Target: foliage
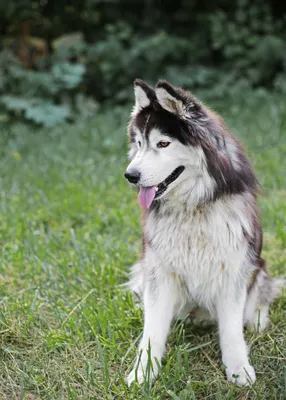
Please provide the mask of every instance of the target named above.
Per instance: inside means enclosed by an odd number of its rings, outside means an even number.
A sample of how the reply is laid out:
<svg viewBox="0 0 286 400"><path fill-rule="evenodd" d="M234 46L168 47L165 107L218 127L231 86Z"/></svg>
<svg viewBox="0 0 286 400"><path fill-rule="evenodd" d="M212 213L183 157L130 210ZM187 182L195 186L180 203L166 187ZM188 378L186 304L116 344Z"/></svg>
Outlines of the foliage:
<svg viewBox="0 0 286 400"><path fill-rule="evenodd" d="M257 4L244 0L239 0L237 7L231 20L225 11L219 10L210 15L211 36L212 40L212 47L214 51L218 52L224 61L224 71L231 70L231 83L234 84L239 81L243 81L254 87L261 86L272 87L279 72L285 69L286 63L286 40L281 34L283 26L282 21L275 21L267 4Z"/></svg>
<svg viewBox="0 0 286 400"><path fill-rule="evenodd" d="M0 99L2 107L2 112L9 112L27 119L37 124L41 124L48 127L51 127L72 117L72 112L75 108L69 99L76 96L77 90L82 82L85 71L85 66L81 64L73 64L69 62L58 59L47 69L37 70L27 69L8 51L3 51L0 55L0 67L2 71L1 87L2 95ZM82 98L83 103L89 99ZM66 100L67 96L69 100Z"/></svg>
<svg viewBox="0 0 286 400"><path fill-rule="evenodd" d="M2 32L0 63L0 102L2 106L2 117L8 113L30 119L35 122L50 126L65 120L72 120L80 115L86 118L93 115L98 103L125 103L132 98L132 81L138 76L154 84L158 78L164 78L193 90L205 90L215 98L228 96L252 88L274 89L286 93L286 4L272 0L238 0L232 3L220 0L202 4L199 0L172 2L168 0L163 3L152 1L131 2L116 0L104 2L96 0L75 0L70 3L34 0L10 1L8 6L0 5L0 24ZM18 105L27 100L25 107Z"/></svg>
<svg viewBox="0 0 286 400"><path fill-rule="evenodd" d="M286 291L271 307L269 327L262 334L245 333L250 347L250 358L257 371L257 383L251 388L239 388L226 382L221 364L217 330L204 330L183 324L173 324L168 340L167 352L160 375L152 387L147 386L127 388L124 379L135 355L135 342L139 340L143 324L142 311L120 285L126 281L129 267L134 263L141 251L140 213L136 193L129 188L123 176L127 164L126 149L126 126L131 107L125 109L112 107L107 114L98 113L94 119L58 126L51 131L21 124L9 124L0 135L1 166L0 189L1 235L0 324L1 328L0 387L0 398L12 400L27 399L137 400L188 399L281 399L285 398L286 308ZM285 172L286 140L285 97L269 94L264 98L250 92L236 97L234 103L225 99L219 104L211 101L210 106L223 113L228 124L247 146L264 192L259 201L264 230L264 254L273 275L285 276L286 257L285 202L286 176Z"/></svg>
<svg viewBox="0 0 286 400"><path fill-rule="evenodd" d="M183 62L185 53L189 46L188 39L173 36L169 36L165 31L160 31L146 37L139 37L124 24L120 23L108 30L105 39L97 42L93 45L88 47L87 55L88 61L88 65L87 76L90 80L97 96L102 101L108 99L112 101L119 102L128 100L132 94L132 82L138 76L146 76L147 79L155 79L159 77L164 65L170 65L175 59L177 63ZM127 47L126 42L127 37L129 42Z"/></svg>

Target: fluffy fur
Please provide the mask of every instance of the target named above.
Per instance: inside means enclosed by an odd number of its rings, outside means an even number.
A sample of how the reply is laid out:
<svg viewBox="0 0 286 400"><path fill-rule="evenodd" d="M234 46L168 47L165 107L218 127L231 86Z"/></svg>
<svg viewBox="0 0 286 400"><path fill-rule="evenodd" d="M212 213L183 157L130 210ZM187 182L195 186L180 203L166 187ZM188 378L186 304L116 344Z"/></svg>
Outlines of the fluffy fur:
<svg viewBox="0 0 286 400"><path fill-rule="evenodd" d="M262 331L267 323L269 305L279 293L280 287L285 284L284 280L274 280L269 276L264 261L261 257L262 234L256 201L257 183L253 170L240 143L228 130L221 118L199 102L193 95L160 80L154 90L141 80L135 80L135 104L128 130L130 141L130 163L127 169L128 177L136 174L139 178L136 186L143 188L148 187L164 188L163 193L154 199L150 207L143 214L143 252L141 258L132 268L129 288L141 297L144 307L144 330L134 368L127 378L130 385L136 378L141 384L148 369L148 362L152 362L151 375L155 377L163 355L169 329L173 318L185 318L191 311L196 310L197 322L208 320L218 322L222 357L228 380L242 385L255 382L255 371L249 363L246 343L243 336L243 325ZM177 167L182 167L183 171L173 182L170 178ZM169 143L165 149L158 146L162 141Z"/></svg>

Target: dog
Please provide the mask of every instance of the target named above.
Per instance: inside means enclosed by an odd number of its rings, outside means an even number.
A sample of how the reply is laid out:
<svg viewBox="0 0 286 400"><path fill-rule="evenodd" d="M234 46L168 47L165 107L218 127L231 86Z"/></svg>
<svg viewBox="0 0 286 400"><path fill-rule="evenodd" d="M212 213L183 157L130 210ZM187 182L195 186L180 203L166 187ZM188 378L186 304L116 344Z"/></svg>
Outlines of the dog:
<svg viewBox="0 0 286 400"><path fill-rule="evenodd" d="M138 200L143 210L143 252L141 258L132 268L128 287L142 299L144 310L144 328L134 368L128 376L127 381L130 386L133 381L142 383L146 374L152 379L156 377L164 352L168 333L173 319L182 319L195 309L197 322L217 321L223 362L228 380L239 385L249 385L256 381L255 369L249 364L247 344L244 339L243 330L244 325L253 330L263 331L268 321L269 306L278 295L286 280L270 278L265 261L261 258L262 234L257 203L258 185L253 169L240 143L229 131L222 118L204 105L190 93L163 80L159 81L154 89L138 78L134 82L135 104L128 127L130 163L125 173L127 180L139 188Z"/></svg>

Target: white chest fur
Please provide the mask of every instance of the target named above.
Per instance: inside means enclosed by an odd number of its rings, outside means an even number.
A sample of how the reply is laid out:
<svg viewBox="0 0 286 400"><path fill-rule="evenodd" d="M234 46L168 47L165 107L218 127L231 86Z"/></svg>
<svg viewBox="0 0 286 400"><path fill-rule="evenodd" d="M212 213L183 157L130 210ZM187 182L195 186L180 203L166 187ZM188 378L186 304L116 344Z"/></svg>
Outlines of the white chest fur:
<svg viewBox="0 0 286 400"><path fill-rule="evenodd" d="M186 287L190 297L197 302L210 308L217 293L227 285L230 279L236 279L239 275L251 273L250 267L246 265L247 242L244 232L251 233L251 219L249 214L247 199L240 195L228 197L228 198L197 209L191 209L182 204L173 209L163 205L159 211L151 211L147 216L145 223L145 235L147 240L146 265L148 269L148 252L153 260L155 256L158 263L155 267L160 275L171 274L176 277ZM150 263L154 266L154 262Z"/></svg>

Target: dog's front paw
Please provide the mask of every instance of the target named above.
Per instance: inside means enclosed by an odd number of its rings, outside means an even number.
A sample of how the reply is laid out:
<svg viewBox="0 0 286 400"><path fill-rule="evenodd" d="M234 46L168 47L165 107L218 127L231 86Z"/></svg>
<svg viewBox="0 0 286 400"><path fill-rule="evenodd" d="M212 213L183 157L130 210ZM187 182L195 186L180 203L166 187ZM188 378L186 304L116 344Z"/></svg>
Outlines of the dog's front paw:
<svg viewBox="0 0 286 400"><path fill-rule="evenodd" d="M226 372L228 380L240 386L247 386L251 385L255 382L256 378L255 372L254 368L250 365L248 364L249 365L245 365L238 369L228 368L227 367Z"/></svg>
<svg viewBox="0 0 286 400"><path fill-rule="evenodd" d="M129 387L130 387L133 382L137 382L138 384L142 384L144 381L144 374L142 369L140 368L134 368L129 374L126 380Z"/></svg>
<svg viewBox="0 0 286 400"><path fill-rule="evenodd" d="M158 372L158 367L155 360L154 360L150 366L150 363L139 363L141 364L135 366L133 370L131 371L126 380L129 387L130 387L133 382L138 382L136 383L141 384L145 381L151 383L153 379L157 376Z"/></svg>

